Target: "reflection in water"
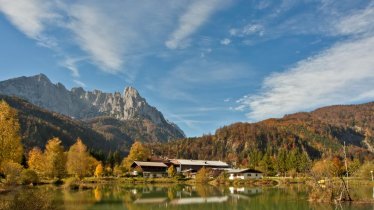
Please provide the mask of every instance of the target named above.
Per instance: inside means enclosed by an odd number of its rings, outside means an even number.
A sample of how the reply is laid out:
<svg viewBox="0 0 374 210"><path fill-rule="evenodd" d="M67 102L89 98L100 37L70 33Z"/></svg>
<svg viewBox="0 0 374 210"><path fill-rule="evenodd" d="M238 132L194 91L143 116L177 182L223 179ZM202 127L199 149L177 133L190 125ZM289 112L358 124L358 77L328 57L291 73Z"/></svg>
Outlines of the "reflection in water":
<svg viewBox="0 0 374 210"><path fill-rule="evenodd" d="M101 187L97 186L94 191L94 196L96 201L101 201L102 197Z"/></svg>
<svg viewBox="0 0 374 210"><path fill-rule="evenodd" d="M134 201L134 204L152 204L163 203L167 202L167 198L165 197L166 198L160 197L162 198L141 198Z"/></svg>
<svg viewBox="0 0 374 210"><path fill-rule="evenodd" d="M228 201L229 196L222 196L220 197L199 197L185 198L175 199L170 201L170 204L175 205L179 205L194 204L211 203L222 203Z"/></svg>
<svg viewBox="0 0 374 210"><path fill-rule="evenodd" d="M154 210L171 209L182 210L194 209L205 210L212 209L216 210L225 209L278 209L282 210L303 209L342 209L347 210L358 209L360 210L373 209L373 205L369 204L353 205L344 205L340 206L325 204L315 204L307 202L308 195L306 188L301 185L295 185L285 188L266 188L226 187L217 187L202 185L193 186L185 185L170 185L166 186L146 185L101 185L89 190L84 190L70 191L51 186L27 187L4 195L0 195L0 209L20 209L24 210L33 209L57 209L76 210L80 209L101 210L113 210L120 209L141 210L156 209ZM372 199L374 189L371 187L362 187L362 186L352 191L352 196L367 197L365 198Z"/></svg>
<svg viewBox="0 0 374 210"><path fill-rule="evenodd" d="M37 189L31 188L24 191L18 192L12 192L3 196L0 196L0 209L11 209L18 210L37 209L44 210L51 209L55 209L59 201L55 200L54 193L50 193L53 188L47 188Z"/></svg>

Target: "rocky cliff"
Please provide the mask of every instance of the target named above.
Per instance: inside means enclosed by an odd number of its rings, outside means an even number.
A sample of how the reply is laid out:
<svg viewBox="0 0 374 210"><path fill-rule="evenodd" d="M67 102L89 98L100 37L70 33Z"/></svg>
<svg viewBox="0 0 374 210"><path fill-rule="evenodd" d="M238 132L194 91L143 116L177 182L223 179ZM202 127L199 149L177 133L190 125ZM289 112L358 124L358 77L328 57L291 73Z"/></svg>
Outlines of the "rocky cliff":
<svg viewBox="0 0 374 210"><path fill-rule="evenodd" d="M0 94L15 96L25 99L34 104L48 110L66 115L76 119L87 121L96 118L110 117L123 122L130 121L133 123L137 121L147 125L153 125L145 127L156 127L152 130L164 130L163 135L153 135L152 141L162 141L179 138L183 138L185 136L182 130L176 125L167 121L162 114L156 108L149 105L143 97L141 97L137 90L132 87L126 87L122 94L118 92L112 93L106 93L98 90L90 91L86 91L81 87L68 90L61 83L53 84L43 73L35 76L15 78L0 82Z"/></svg>

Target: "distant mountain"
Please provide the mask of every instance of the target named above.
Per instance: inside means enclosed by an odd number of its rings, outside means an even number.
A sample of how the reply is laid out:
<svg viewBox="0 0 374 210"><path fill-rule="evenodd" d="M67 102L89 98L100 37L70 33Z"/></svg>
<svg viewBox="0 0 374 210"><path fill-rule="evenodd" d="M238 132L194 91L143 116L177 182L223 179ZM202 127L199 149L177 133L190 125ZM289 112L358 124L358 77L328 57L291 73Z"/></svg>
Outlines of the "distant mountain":
<svg viewBox="0 0 374 210"><path fill-rule="evenodd" d="M98 90L90 91L86 91L82 88L74 88L68 91L61 83L53 84L43 73L35 76L15 78L0 82L0 94L19 97L25 99L34 105L39 106L53 112L56 112L78 120L84 121L99 132L109 136L116 137L115 133L119 132L131 138L137 138L146 142L163 142L174 139L184 138L185 134L177 125L166 120L162 114L156 108L149 105L144 98L141 97L136 89L132 87L127 87L122 94L118 92L112 93L105 93Z"/></svg>
<svg viewBox="0 0 374 210"><path fill-rule="evenodd" d="M237 123L217 129L214 135L206 135L196 138L183 139L166 144L153 144L152 147L155 154L163 156L192 159L219 159L239 163L246 160L251 152L260 151L264 154L265 152L275 155L282 148L289 151L295 148L307 152L310 158L314 159L337 154L342 155L344 141L346 143L349 157L358 157L362 159L370 159L374 158L374 102L364 104L332 106L321 108L309 113L307 112L292 114L279 119L270 119L255 123Z"/></svg>

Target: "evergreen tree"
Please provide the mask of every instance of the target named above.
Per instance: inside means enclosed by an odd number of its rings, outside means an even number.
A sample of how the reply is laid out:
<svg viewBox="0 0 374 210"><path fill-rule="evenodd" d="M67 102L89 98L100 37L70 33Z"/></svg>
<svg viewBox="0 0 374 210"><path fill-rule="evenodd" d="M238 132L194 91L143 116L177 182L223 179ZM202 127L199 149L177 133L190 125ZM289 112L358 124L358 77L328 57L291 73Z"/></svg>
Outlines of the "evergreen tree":
<svg viewBox="0 0 374 210"><path fill-rule="evenodd" d="M287 156L287 170L294 170L298 172L299 166L299 153L297 149L293 149Z"/></svg>
<svg viewBox="0 0 374 210"><path fill-rule="evenodd" d="M114 159L113 153L110 151L108 154L106 161L107 165L108 163L110 167L113 167L115 163L113 162L115 162Z"/></svg>
<svg viewBox="0 0 374 210"><path fill-rule="evenodd" d="M260 167L262 171L264 174L264 176L269 176L269 175L274 173L274 164L272 159L270 155L271 154L265 153L260 163Z"/></svg>
<svg viewBox="0 0 374 210"><path fill-rule="evenodd" d="M121 162L122 161L121 156L119 151L118 150L113 153L114 165L112 166L113 168L115 164L116 165L119 165Z"/></svg>
<svg viewBox="0 0 374 210"><path fill-rule="evenodd" d="M261 151L257 149L253 150L249 153L248 163L248 167L251 169L254 169L259 166L263 155Z"/></svg>
<svg viewBox="0 0 374 210"><path fill-rule="evenodd" d="M285 149L281 149L278 153L276 160L276 167L278 172L285 175L285 173L288 169L287 164L287 151Z"/></svg>
<svg viewBox="0 0 374 210"><path fill-rule="evenodd" d="M312 165L312 163L307 153L305 152L303 152L300 157L300 159L298 167L298 172L305 173L309 171Z"/></svg>

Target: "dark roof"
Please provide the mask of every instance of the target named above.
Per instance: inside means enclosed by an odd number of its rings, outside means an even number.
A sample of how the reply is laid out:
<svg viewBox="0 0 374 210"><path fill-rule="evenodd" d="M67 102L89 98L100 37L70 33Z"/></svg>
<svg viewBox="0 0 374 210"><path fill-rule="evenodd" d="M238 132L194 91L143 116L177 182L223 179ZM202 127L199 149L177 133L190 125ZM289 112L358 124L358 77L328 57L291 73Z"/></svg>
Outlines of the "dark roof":
<svg viewBox="0 0 374 210"><path fill-rule="evenodd" d="M239 173L261 173L263 172L253 169L232 169L227 171L229 172L227 173L234 173L232 174Z"/></svg>

